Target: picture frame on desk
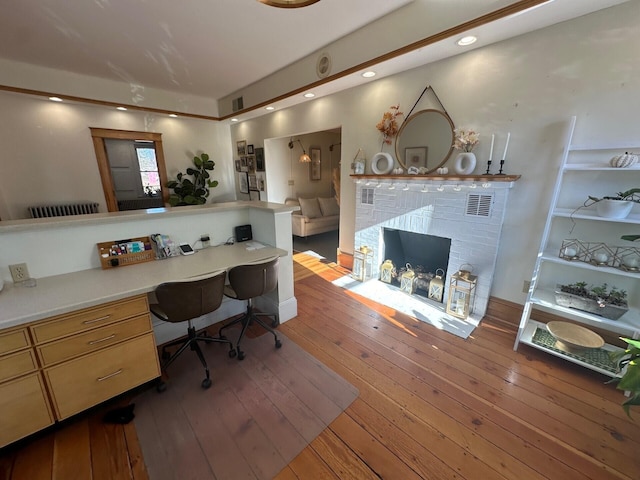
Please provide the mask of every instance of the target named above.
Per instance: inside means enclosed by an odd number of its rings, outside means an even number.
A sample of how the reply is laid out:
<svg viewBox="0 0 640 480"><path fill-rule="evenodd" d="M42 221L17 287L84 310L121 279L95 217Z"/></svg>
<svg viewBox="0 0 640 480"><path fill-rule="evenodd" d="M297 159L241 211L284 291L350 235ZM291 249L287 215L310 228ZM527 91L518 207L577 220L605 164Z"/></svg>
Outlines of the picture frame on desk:
<svg viewBox="0 0 640 480"><path fill-rule="evenodd" d="M249 192L249 188L248 173L246 172L242 172L238 173L238 180L240 192L243 193L248 194Z"/></svg>

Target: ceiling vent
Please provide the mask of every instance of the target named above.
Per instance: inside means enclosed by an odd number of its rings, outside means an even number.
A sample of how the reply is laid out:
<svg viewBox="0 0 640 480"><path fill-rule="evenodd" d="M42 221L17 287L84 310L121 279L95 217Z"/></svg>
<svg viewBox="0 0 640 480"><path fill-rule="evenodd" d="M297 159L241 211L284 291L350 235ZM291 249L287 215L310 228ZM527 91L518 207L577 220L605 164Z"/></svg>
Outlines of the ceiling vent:
<svg viewBox="0 0 640 480"><path fill-rule="evenodd" d="M324 78L328 76L331 72L332 63L331 58L329 54L323 51L318 58L316 65L316 73L319 78Z"/></svg>
<svg viewBox="0 0 640 480"><path fill-rule="evenodd" d="M243 98L242 96L232 100L232 112L236 112L243 109L244 108L243 103Z"/></svg>

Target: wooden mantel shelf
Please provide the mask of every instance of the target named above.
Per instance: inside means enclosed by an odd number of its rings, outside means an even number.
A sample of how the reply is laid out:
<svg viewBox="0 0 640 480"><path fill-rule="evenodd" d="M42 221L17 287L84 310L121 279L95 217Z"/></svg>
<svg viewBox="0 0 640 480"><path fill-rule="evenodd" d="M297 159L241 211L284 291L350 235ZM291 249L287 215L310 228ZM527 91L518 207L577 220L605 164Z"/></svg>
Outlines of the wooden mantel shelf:
<svg viewBox="0 0 640 480"><path fill-rule="evenodd" d="M435 181L439 182L448 181L490 182L514 182L521 178L521 175L407 175L387 175L365 174L353 174L349 175L355 180L360 179L394 180L401 181L409 181L413 180L422 181Z"/></svg>

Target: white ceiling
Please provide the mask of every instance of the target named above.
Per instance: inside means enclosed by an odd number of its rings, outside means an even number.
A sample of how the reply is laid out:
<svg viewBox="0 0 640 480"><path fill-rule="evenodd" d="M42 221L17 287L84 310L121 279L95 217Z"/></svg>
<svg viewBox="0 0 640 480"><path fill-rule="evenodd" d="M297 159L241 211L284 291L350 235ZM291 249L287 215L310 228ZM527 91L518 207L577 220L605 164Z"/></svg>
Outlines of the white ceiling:
<svg viewBox="0 0 640 480"><path fill-rule="evenodd" d="M0 58L180 93L219 99L252 84L384 16L414 1L437 9L460 9L461 0L322 0L313 5L298 9L273 8L253 0L19 0L4 8L0 17ZM552 0L543 6L477 28L473 31L480 39L472 48L476 48L620 3L628 0ZM435 44L376 65L378 78L463 52L450 38ZM324 95L365 82L358 74L353 74L319 87L316 94ZM487 13L512 2L482 0ZM298 96L280 100L278 107L284 107L301 101ZM353 48L366 49L366 43L361 42ZM466 0L477 8L476 0ZM381 35L374 29L368 35ZM447 18L457 18L454 13Z"/></svg>

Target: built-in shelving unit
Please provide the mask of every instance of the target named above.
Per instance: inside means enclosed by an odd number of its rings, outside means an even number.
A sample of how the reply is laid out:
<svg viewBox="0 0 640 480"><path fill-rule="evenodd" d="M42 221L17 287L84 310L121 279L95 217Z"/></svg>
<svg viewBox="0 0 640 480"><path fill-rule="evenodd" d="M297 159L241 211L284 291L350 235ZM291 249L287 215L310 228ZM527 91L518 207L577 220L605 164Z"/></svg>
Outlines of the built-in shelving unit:
<svg viewBox="0 0 640 480"><path fill-rule="evenodd" d="M513 182L519 180L522 175L435 175L389 175L367 174L353 174L349 175L355 180L360 179L370 179L400 181L398 182L409 181L424 181L445 182L459 181L484 183L489 182Z"/></svg>
<svg viewBox="0 0 640 480"><path fill-rule="evenodd" d="M621 336L640 338L640 272L599 265L585 261L569 260L560 253L564 239L578 238L585 242L601 242L611 246L625 244L619 237L623 234L640 233L640 215L637 210L624 219L600 217L593 207L584 207L583 203L589 195L601 197L640 186L640 168L616 168L609 166L608 161L614 155L630 151L640 151L640 145L573 145L572 141L576 120L574 116L570 121L565 147L537 257L514 348L523 343L609 376L621 375L606 364L607 352L619 350L618 346L607 344L598 351L575 352L561 348L551 342L544 342L539 339L548 336L545 324L531 319L533 307L549 312L573 322ZM605 284L623 289L628 293L629 310L616 320L557 304L555 292L557 283L574 283L584 281L595 286Z"/></svg>

